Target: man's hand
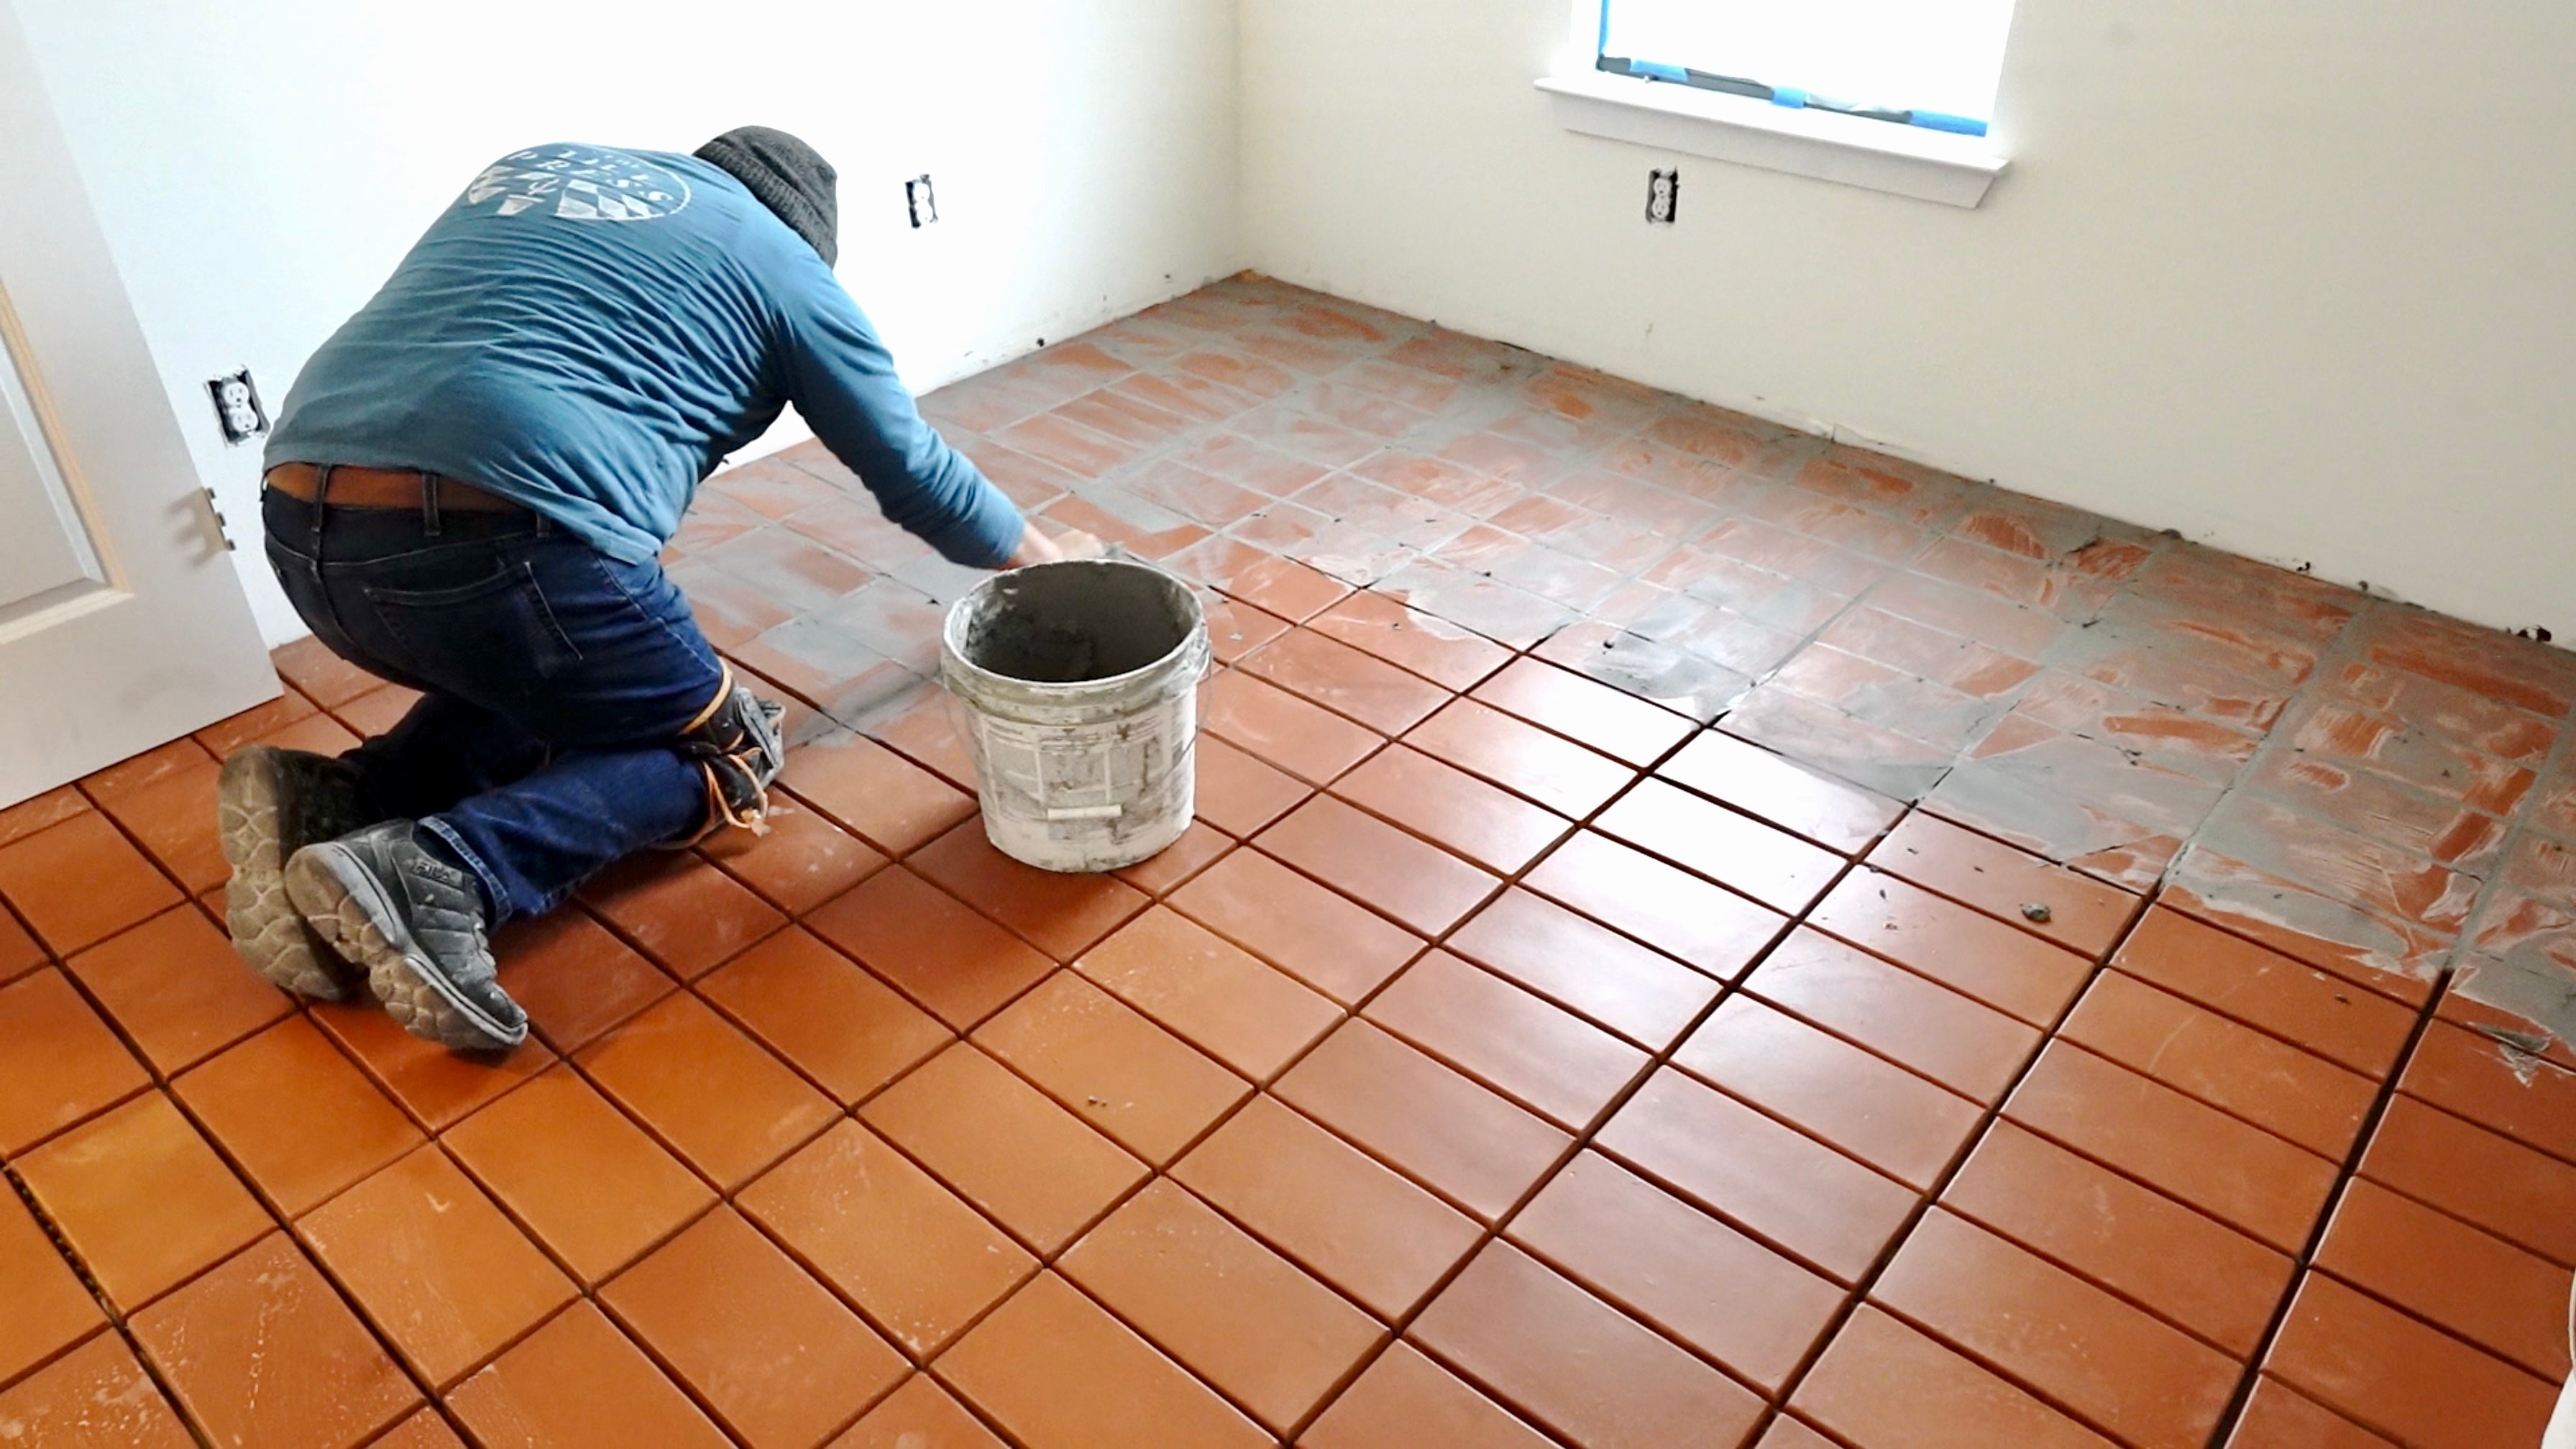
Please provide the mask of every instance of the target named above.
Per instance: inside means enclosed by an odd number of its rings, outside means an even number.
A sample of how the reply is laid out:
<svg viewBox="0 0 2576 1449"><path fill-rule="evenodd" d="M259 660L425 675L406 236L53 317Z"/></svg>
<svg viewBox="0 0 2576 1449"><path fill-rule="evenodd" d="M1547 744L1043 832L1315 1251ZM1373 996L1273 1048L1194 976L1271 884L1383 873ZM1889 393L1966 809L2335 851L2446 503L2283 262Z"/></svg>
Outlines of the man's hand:
<svg viewBox="0 0 2576 1449"><path fill-rule="evenodd" d="M1088 559L1102 557L1103 547L1097 538L1077 530L1068 530L1058 538L1050 539L1032 523L1024 523L1021 539L1003 565L1005 570L1072 559Z"/></svg>

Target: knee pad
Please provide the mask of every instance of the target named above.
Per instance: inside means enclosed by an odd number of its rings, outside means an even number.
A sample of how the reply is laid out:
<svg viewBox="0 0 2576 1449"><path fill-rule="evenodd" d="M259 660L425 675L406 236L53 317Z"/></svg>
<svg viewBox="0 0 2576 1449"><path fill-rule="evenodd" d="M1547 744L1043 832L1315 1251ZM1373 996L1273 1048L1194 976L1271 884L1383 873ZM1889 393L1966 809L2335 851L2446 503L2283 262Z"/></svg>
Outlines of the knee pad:
<svg viewBox="0 0 2576 1449"><path fill-rule="evenodd" d="M767 834L768 788L783 769L785 749L780 727L784 712L782 705L757 698L747 686L736 685L728 668L718 700L679 738L678 753L700 767L706 779L708 808L705 826L689 845L726 826Z"/></svg>

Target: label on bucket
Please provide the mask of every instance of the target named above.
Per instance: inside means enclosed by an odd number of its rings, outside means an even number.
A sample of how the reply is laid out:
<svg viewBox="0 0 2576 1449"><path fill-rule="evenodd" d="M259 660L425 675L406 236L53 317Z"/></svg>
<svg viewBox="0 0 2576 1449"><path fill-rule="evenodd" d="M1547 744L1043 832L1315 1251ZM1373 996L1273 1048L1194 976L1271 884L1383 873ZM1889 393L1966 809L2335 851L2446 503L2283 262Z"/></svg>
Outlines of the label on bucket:
<svg viewBox="0 0 2576 1449"><path fill-rule="evenodd" d="M1145 825L1168 812L1185 771L1174 768L1185 762L1191 721L1180 711L1160 711L1111 723L1074 726L1040 726L986 716L971 717L968 727L979 743L986 792L998 790L1026 801L1042 819L1057 823L1127 821Z"/></svg>

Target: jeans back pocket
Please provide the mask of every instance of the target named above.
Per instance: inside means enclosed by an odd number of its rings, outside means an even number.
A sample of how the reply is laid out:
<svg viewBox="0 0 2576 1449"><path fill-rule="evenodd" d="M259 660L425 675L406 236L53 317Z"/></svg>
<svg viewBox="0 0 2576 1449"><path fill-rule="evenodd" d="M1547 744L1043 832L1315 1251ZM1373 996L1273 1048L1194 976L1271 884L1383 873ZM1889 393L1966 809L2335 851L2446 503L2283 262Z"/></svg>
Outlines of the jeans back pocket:
<svg viewBox="0 0 2576 1449"><path fill-rule="evenodd" d="M492 573L462 584L410 589L370 583L362 589L389 635L402 646L419 674L447 691L477 702L504 702L524 696L536 681L551 679L579 665L582 658L554 616L528 562L504 557L492 559Z"/></svg>

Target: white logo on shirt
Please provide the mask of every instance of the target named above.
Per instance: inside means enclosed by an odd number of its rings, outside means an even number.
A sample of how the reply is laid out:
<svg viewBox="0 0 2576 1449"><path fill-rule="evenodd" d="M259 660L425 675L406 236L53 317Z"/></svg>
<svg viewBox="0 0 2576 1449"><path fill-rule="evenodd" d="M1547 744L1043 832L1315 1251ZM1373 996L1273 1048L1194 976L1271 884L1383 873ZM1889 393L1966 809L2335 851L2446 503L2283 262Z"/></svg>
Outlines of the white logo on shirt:
<svg viewBox="0 0 2576 1449"><path fill-rule="evenodd" d="M627 153L583 146L551 146L521 150L487 167L467 188L458 205L475 209L497 200L497 215L512 216L550 205L557 218L584 221L637 221L657 219L687 207L692 191L682 176Z"/></svg>

